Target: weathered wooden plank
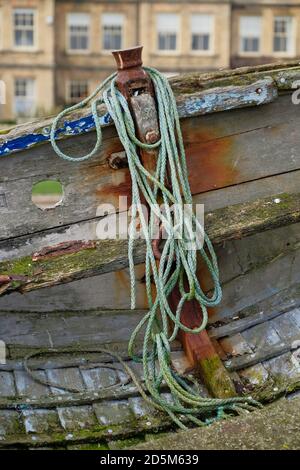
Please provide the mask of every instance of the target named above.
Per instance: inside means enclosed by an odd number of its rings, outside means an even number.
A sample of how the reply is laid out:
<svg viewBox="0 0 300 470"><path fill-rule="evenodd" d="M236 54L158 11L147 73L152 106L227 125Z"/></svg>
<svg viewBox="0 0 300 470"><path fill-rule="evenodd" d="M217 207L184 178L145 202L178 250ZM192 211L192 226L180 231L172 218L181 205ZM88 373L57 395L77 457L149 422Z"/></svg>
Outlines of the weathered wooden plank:
<svg viewBox="0 0 300 470"><path fill-rule="evenodd" d="M300 333L295 322L291 312L287 312L277 317L270 322L272 326L282 340L283 341L292 343L299 341L299 348L300 346ZM294 310L294 313L298 311Z"/></svg>
<svg viewBox="0 0 300 470"><path fill-rule="evenodd" d="M55 395L61 395L70 394L70 391L64 389L64 387L75 390L78 390L78 392L83 392L85 389L84 383L79 369L75 367L69 367L71 368L57 369L49 369L46 371L47 379L51 384L50 388L52 393Z"/></svg>
<svg viewBox="0 0 300 470"><path fill-rule="evenodd" d="M70 407L64 408L62 407L57 410L60 422L63 428L67 431L75 431L79 429L90 429L96 426L97 422L95 414L93 410L92 406L81 406L76 407Z"/></svg>
<svg viewBox="0 0 300 470"><path fill-rule="evenodd" d="M0 397L6 396L6 397L10 396L14 396L16 393L15 388L13 375L11 372L1 371L0 372Z"/></svg>
<svg viewBox="0 0 300 470"><path fill-rule="evenodd" d="M194 203L200 203L204 204L205 212L210 211L231 205L249 202L261 198L282 193L297 193L300 186L300 171L298 170L262 178L257 180L251 181L198 194L193 197ZM1 253L1 242L0 244L0 255Z"/></svg>
<svg viewBox="0 0 300 470"><path fill-rule="evenodd" d="M283 384L288 381L288 379L296 382L300 382L300 368L299 357L297 361L294 355L295 351L294 353L287 353L264 362L264 366L268 372L272 375L277 382L277 387L280 382ZM299 356L299 349L298 351L298 355Z"/></svg>
<svg viewBox="0 0 300 470"><path fill-rule="evenodd" d="M0 410L12 410L18 407L21 408L26 406L32 409L55 409L59 406L77 406L88 405L106 400L123 400L132 397L137 396L138 391L134 385L130 384L125 386L117 387L114 389L103 389L96 392L94 391L80 391L77 393L71 394L69 393L62 396L62 394L46 395L38 398L29 396L25 400L21 398L15 398L13 399L5 397L0 398ZM166 390L163 386L162 391Z"/></svg>
<svg viewBox="0 0 300 470"><path fill-rule="evenodd" d="M300 185L300 170L261 179L238 185L232 186L214 191L210 191L194 196L194 200L195 204L204 204L204 208L206 212L229 205L252 201L261 197L265 197L281 193L293 193L298 192ZM56 223L54 228L27 236L21 236L8 240L4 240L0 241L0 259L2 260L29 255L34 251L38 251L41 247L53 245L66 241L75 240L89 240L96 238L97 226L100 219L99 217L94 220L71 224L71 225L62 226L58 229ZM48 214L49 213L45 214L47 224Z"/></svg>
<svg viewBox="0 0 300 470"><path fill-rule="evenodd" d="M222 348L226 355L235 357L236 356L241 356L245 354L251 354L253 351L250 347L248 343L242 336L239 332L227 338L220 340L220 344Z"/></svg>
<svg viewBox="0 0 300 470"><path fill-rule="evenodd" d="M284 316L255 326L243 332L242 337L254 352L244 353L243 355L233 357L225 362L225 366L230 370L239 370L276 357L299 348L300 332L293 320L293 311L284 314ZM284 325L280 322L281 318L285 318L285 324L289 319L291 328L288 333L284 329ZM275 327L275 321L276 323L276 330ZM228 341L230 344L230 339Z"/></svg>
<svg viewBox="0 0 300 470"><path fill-rule="evenodd" d="M244 308L246 304L238 302L238 297L244 301L248 299L251 305L260 299L264 289L268 296L274 294L270 289L276 290L288 287L297 281L297 257L294 249L300 241L300 224L294 224L269 231L255 234L240 240L233 240L216 247L220 271L220 277L224 292L221 306L221 311L226 313L221 317L223 321L239 314L235 312ZM0 311L48 312L77 310L111 309L130 309L130 279L129 272L127 268L120 271L113 272L73 282L67 286L62 285L27 293L25 296L18 293L0 297ZM136 265L137 309L147 309L147 304L144 279L144 265ZM10 331L15 331L18 336L18 325L11 323L10 317L2 321L0 316L0 327L5 335L7 328L11 324ZM32 250L29 246L24 254L30 254ZM24 334L28 331L25 324L22 329ZM260 309L270 308L270 306L264 305ZM260 278L264 278L267 282L261 283ZM206 288L211 288L210 284L206 282ZM255 276L250 272L257 271ZM275 303L281 302L280 297ZM45 329L41 334L47 334ZM31 318L26 312L27 319ZM268 263L272 263L269 270ZM252 298L248 296L252 291ZM252 199L256 196L252 193ZM278 274L280 279L278 283ZM247 286L247 277L249 281Z"/></svg>
<svg viewBox="0 0 300 470"><path fill-rule="evenodd" d="M273 352L275 357L269 358L263 362L239 371L239 374L247 390L257 399L264 402L270 402L281 396L288 394L288 398L293 399L293 391L297 391L295 395L297 395L300 383L300 376L299 349L292 352L288 351L281 354L279 349Z"/></svg>
<svg viewBox="0 0 300 470"><path fill-rule="evenodd" d="M222 209L207 213L205 217L205 224L206 230L215 244L220 243L226 240L238 239L251 234L256 233L297 222L300 208L300 196L296 195L280 194L274 197L261 199L252 202L230 206Z"/></svg>
<svg viewBox="0 0 300 470"><path fill-rule="evenodd" d="M246 341L249 345L253 351L258 351L263 352L271 347L279 344L283 345L284 341L280 337L272 325L272 322L268 322L261 324L257 325L243 332L242 336Z"/></svg>
<svg viewBox="0 0 300 470"><path fill-rule="evenodd" d="M290 351L291 351L291 345L284 343L280 343L273 346L257 352L250 354L238 357L233 358L225 361L226 368L230 371L238 371L250 367L259 363L281 355Z"/></svg>
<svg viewBox="0 0 300 470"><path fill-rule="evenodd" d="M69 310L78 311L88 311L98 309L105 310L110 309L113 315L113 310L130 310L130 299L128 294L130 290L130 277L128 267L122 270L72 282L69 286L61 285L28 293L24 296L17 293L7 296L0 297L0 311L4 313L5 311L26 312L65 312ZM144 275L145 271L144 265L136 265L137 300L136 309L147 309L147 299L145 289ZM0 316L0 324L4 323L1 318ZM135 316L132 311L130 315Z"/></svg>
<svg viewBox="0 0 300 470"><path fill-rule="evenodd" d="M186 141L190 141L188 133L190 120L198 122L199 142L208 142L214 139L229 137L234 134L239 134L270 126L277 126L281 123L298 118L297 106L292 105L291 95L282 95L274 102L262 108L257 107L245 109L238 109L227 112L181 120L181 125ZM48 177L57 175L59 173L73 173L78 165L87 172L87 168L106 163L106 159L110 154L123 150L114 127L103 129L103 150L92 159L76 165L58 158L49 144L21 152L16 156L5 156L1 158L2 166L6 169L1 174L1 182L25 178L32 176L41 177L44 173ZM95 144L95 132L81 136L75 136L60 143L62 150L75 156L83 154L92 149ZM121 168L118 164L114 169Z"/></svg>
<svg viewBox="0 0 300 470"><path fill-rule="evenodd" d="M128 262L127 249L127 240L101 240L88 243L72 242L51 248L50 256L44 253L39 256L35 254L26 258L0 262L0 274L11 276L11 280L7 283L8 287L3 294L18 290L25 292L35 289L72 281L78 279L120 269L126 266ZM282 194L277 197L267 198L249 203L232 206L206 214L205 220L206 230L212 240L215 244L253 234L262 231L300 221L300 194L291 195ZM139 263L143 261L145 254L145 246L143 240L138 240L135 249L135 262ZM16 281L12 280L14 276L24 276Z"/></svg>
<svg viewBox="0 0 300 470"><path fill-rule="evenodd" d="M111 364L117 368L117 382L121 385L127 381L127 374L122 372L120 364L114 361L114 359L110 354L103 352L99 352L99 344L95 345L91 344L85 348L76 347L71 349L71 353L61 353L59 347L57 353L49 352L49 349L42 349L41 353L33 357L29 360L31 370L63 369L73 367L78 367L82 373L84 382L87 388L92 387L92 383L84 380L84 371L100 368L102 371L101 365L106 364ZM22 347L8 345L12 359L7 359L6 364L2 365L0 369L4 373L16 371L20 371L24 372L24 364L23 360L26 355L41 351L41 348L36 349L24 346ZM128 340L121 346L114 343L101 345L100 347L108 348L110 352L115 351L142 380L143 370L142 364L132 361L128 355ZM171 357L177 370L181 370L186 364L186 359L183 353L179 342L175 340L171 346ZM142 345L137 344L137 352L142 354ZM93 378L96 387L97 383L98 372ZM99 382L100 380L100 372L99 374ZM111 380L106 377L109 382Z"/></svg>
<svg viewBox="0 0 300 470"><path fill-rule="evenodd" d="M214 328L210 328L209 333L209 337L218 339L237 334L257 325L273 319L279 316L288 311L293 307L300 305L300 298L296 302L293 298L266 311L263 310L255 314L242 318L236 320L222 326Z"/></svg>
<svg viewBox="0 0 300 470"><path fill-rule="evenodd" d="M42 426L34 435L26 433L21 419L19 419L18 413L10 410L0 411L0 416L1 420L0 431L1 436L0 445L1 449L14 448L23 448L36 449L54 448L83 449L94 450L108 449L107 445L111 440L124 439L128 443L130 438L138 437L147 433L156 433L170 428L171 424L170 420L164 416L156 414L151 416L151 422L144 417L135 413L134 407L131 403L126 402L128 410L131 411L131 422L125 425L122 412L118 415L120 419L115 426L111 423L107 425L100 425L99 421L93 426L95 414L92 410L87 416L84 416L84 412L91 409L86 407L72 406L65 408L60 407L58 411L61 415L61 409L68 412L67 419L65 423L66 429L61 429L55 432L43 432ZM116 402L107 400L105 414L108 415L110 408L116 409ZM42 409L36 409L35 411L42 415ZM89 421L91 427L85 429L82 425L89 425Z"/></svg>
<svg viewBox="0 0 300 470"><path fill-rule="evenodd" d="M285 298L283 290L290 289L291 285L299 283L300 279L296 269L300 253L299 246L300 238L299 225L295 224L270 231L255 234L240 240L233 240L216 247L216 252L218 259L220 271L220 277L223 293L222 302L214 310L209 319L210 323L224 324L230 322L233 318L236 320L241 317L250 316L262 310L272 308L271 302L256 306L256 304L280 291L283 298L274 299L274 307ZM205 289L212 289L212 284L211 281L205 283ZM295 299L299 298L299 294L294 293Z"/></svg>
<svg viewBox="0 0 300 470"><path fill-rule="evenodd" d="M259 80L248 85L239 86L233 85L222 88L213 88L203 91L196 92L192 94L179 94L176 99L178 112L180 117L189 117L203 115L211 113L234 109L256 106L269 103L275 100L278 95L277 88L274 83L274 79L267 78L264 80Z"/></svg>
<svg viewBox="0 0 300 470"><path fill-rule="evenodd" d="M23 370L15 370L14 372L16 387L19 396L24 396L29 397L33 399L38 399L43 396L46 396L48 392L48 387L35 381L25 372L23 367ZM38 371L37 374L42 380L46 380L46 375L44 371Z"/></svg>
<svg viewBox="0 0 300 470"><path fill-rule="evenodd" d="M83 378L85 385L88 390L92 390L96 391L101 388L106 388L115 385L118 381L117 372L113 369L97 367L95 367L86 369L81 367L81 374Z"/></svg>
<svg viewBox="0 0 300 470"><path fill-rule="evenodd" d="M5 410L2 411L0 411L0 436L2 439L6 438L10 435L15 435L19 433L25 432L23 424L17 411Z"/></svg>
<svg viewBox="0 0 300 470"><path fill-rule="evenodd" d="M143 317L144 311L137 310L133 311L125 310L116 311L110 310L111 311L75 312L62 312L50 314L30 313L15 313L13 312L0 314L0 323L1 339L8 345L12 345L25 346L33 348L40 347L72 347L85 348L91 345L102 344L109 344L112 349L115 346L123 344L123 350L127 350L125 344L129 339L134 328Z"/></svg>
<svg viewBox="0 0 300 470"><path fill-rule="evenodd" d="M289 61L253 66L247 66L238 68L231 70L221 70L216 72L192 73L185 73L171 78L170 82L175 94L186 93L192 93L198 86L202 89L207 89L218 86L239 85L246 82L247 83L252 80L262 79L266 77L272 77L280 90L289 90L293 89L293 83L299 79L300 69L298 60Z"/></svg>
<svg viewBox="0 0 300 470"><path fill-rule="evenodd" d="M299 140L289 116L287 121L269 125L266 117L263 128L258 126L254 129L246 132L236 133L215 139L213 135L215 131L215 127L210 128L211 140L204 134L208 129L195 120L188 120L188 128L184 134L190 185L193 194L198 194L209 190L213 190L239 184L258 179L299 169L300 161L300 155L296 149ZM292 112L297 111L296 106ZM247 119L252 119L250 114ZM288 134L291 139L286 139ZM216 126L221 123L215 122Z"/></svg>
<svg viewBox="0 0 300 470"><path fill-rule="evenodd" d="M300 282L300 274L298 269L293 274L293 265L299 263L300 249L280 255L265 265L262 264L244 275L239 276L223 286L223 294L222 303L215 308L213 314L209 319L209 323L222 322L227 322L243 314L247 308L250 316L255 310L255 304L267 299L277 293L278 294L288 287Z"/></svg>
<svg viewBox="0 0 300 470"><path fill-rule="evenodd" d="M259 387L264 386L269 377L268 371L266 369L263 364L259 363L245 369L239 371L239 376L246 381L246 383L252 385L250 386Z"/></svg>
<svg viewBox="0 0 300 470"><path fill-rule="evenodd" d="M103 425L114 425L120 423L124 423L132 421L134 417L133 412L127 405L127 401L120 401L118 402L112 402L109 404L106 402L94 404L93 408L96 414L98 421Z"/></svg>
<svg viewBox="0 0 300 470"><path fill-rule="evenodd" d="M92 222L100 216L99 205L104 204L113 204L108 209L112 212L124 210L124 202L119 201L119 196L127 197L130 205L131 182L128 168L111 169L105 160L112 153L123 149L119 141L109 129L108 136L104 139L103 148L98 157L91 161L74 164L59 159L47 145L21 153L15 157L3 157L2 164L4 170L0 177L0 192L5 200L5 206L0 207L0 240L39 232L53 228L58 232L70 224L91 220L91 231L95 231ZM299 119L298 107L291 105L290 97L281 97L279 101L267 107L259 113L253 108L249 114L245 109L222 115L217 113L214 120L206 119L200 122L199 118L184 120L182 124L192 193L197 194L254 180L272 175L289 172L300 168L300 154L294 150L300 146L300 138L296 130L295 124ZM62 203L54 209L42 211L31 202L32 185L44 179L58 179L64 186L64 195ZM95 135L76 137L65 142L67 152L86 151L92 144ZM285 135L289 135L288 142Z"/></svg>
<svg viewBox="0 0 300 470"><path fill-rule="evenodd" d="M207 96L206 90L217 87L224 87L223 104L218 106L217 110L227 109L228 103L228 90L233 87L240 88L240 96L242 100L247 100L243 91L243 86L245 90L255 82L265 80L273 80L275 87L280 90L291 90L295 81L299 79L300 75L299 62L289 62L291 63L273 64L251 68L243 68L232 71L224 71L207 74L188 74L177 77L170 80L174 93L179 96L185 93L190 95L190 99L193 93L198 93L198 104L187 111L189 116L193 110L199 111L199 103L203 105L203 99L199 90L202 90L203 96ZM45 142L49 140L50 129L52 118L48 118L43 121L27 124L11 130L4 135L0 149L0 154L5 154L22 150ZM90 114L86 110L82 113L77 111L71 115L64 123L58 132L58 137L72 135L76 135L88 132L94 128L94 124ZM214 99L214 91L212 91L212 100L208 100L206 108L208 113L216 111ZM110 117L103 107L102 111L102 125L108 125L110 122ZM260 104L265 98L264 93L258 93L254 100L254 104ZM270 89L267 95L269 100L275 90ZM186 111L183 106L184 113L181 117L186 116ZM250 103L253 103L253 97L250 97ZM222 103L222 99L219 99L219 103Z"/></svg>
<svg viewBox="0 0 300 470"><path fill-rule="evenodd" d="M199 86L195 88L194 97L189 90L189 95L185 97L180 96L177 101L180 117L186 117L232 109L246 106L254 106L272 102L277 96L277 85L274 78L264 76L256 80L251 77L245 77L244 81L239 85L235 85L233 80L223 88L199 91ZM8 131L0 140L0 156L5 155L29 148L49 141L52 118L46 118L45 120L24 125ZM70 113L69 118L62 123L61 127L57 131L57 138L63 138L72 135L78 135L89 132L95 128L92 116L88 110L83 110ZM100 122L103 127L112 123L111 118L104 105L99 110L101 117ZM292 69L289 73L297 74L296 70Z"/></svg>
<svg viewBox="0 0 300 470"><path fill-rule="evenodd" d="M37 434L44 433L49 434L58 432L62 431L58 417L57 411L53 410L23 410L22 413L24 421L25 430L27 434Z"/></svg>

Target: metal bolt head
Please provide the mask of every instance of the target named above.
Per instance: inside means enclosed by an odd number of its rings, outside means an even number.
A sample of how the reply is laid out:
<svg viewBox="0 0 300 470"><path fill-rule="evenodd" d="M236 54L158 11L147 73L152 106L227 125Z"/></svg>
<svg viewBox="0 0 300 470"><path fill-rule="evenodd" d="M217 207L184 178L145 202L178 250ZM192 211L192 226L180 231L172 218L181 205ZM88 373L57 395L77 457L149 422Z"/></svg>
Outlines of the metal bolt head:
<svg viewBox="0 0 300 470"><path fill-rule="evenodd" d="M158 132L154 130L151 130L147 132L145 137L148 144L152 144L156 143L159 139L159 134Z"/></svg>

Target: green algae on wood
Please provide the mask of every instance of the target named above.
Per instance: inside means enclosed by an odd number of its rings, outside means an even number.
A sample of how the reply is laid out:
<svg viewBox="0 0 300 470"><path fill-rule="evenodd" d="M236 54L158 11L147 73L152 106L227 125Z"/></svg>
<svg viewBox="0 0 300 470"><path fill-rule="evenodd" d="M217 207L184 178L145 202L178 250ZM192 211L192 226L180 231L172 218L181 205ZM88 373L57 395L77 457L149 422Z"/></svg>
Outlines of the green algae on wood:
<svg viewBox="0 0 300 470"><path fill-rule="evenodd" d="M205 428L188 430L170 434L166 437L151 442L147 442L134 447L132 450L162 450L166 449L171 450L213 450L278 450L293 449L298 450L300 446L300 397L290 400L282 399L277 402L259 410L254 411L251 413L221 421L218 421Z"/></svg>
<svg viewBox="0 0 300 470"><path fill-rule="evenodd" d="M199 359L197 365L201 378L211 394L215 397L220 398L228 398L236 396L237 394L233 383L219 356L215 355L217 356L203 359Z"/></svg>
<svg viewBox="0 0 300 470"><path fill-rule="evenodd" d="M28 279L21 281L12 281L3 293L5 295L14 291L26 292L100 274L121 269L128 266L127 240L111 240L107 239L94 241L90 247L83 246L81 250L77 244L77 251L73 253L66 253L62 250L55 258L37 258L35 262L31 256L0 262L0 275L21 275ZM300 194L281 194L270 197L256 200L256 201L239 204L216 210L205 215L205 226L207 233L214 244L222 243L227 240L238 239L256 233L291 224L300 221ZM145 258L145 245L143 240L137 240L134 253L135 264L142 263ZM79 243L74 241L68 243ZM51 247L53 251L56 247Z"/></svg>
<svg viewBox="0 0 300 470"><path fill-rule="evenodd" d="M147 418L134 418L129 421L116 424L102 425L98 425L90 428L68 432L64 431L60 432L45 434L23 434L19 433L8 435L2 440L0 440L0 449L11 448L38 448L42 447L59 448L66 448L74 445L82 446L82 451L85 445L90 448L95 446L97 450L98 444L103 450L107 449L109 442L116 440L118 441L123 440L127 441L127 444L133 443L132 439L138 439L142 441L145 434L150 432L159 432L172 429L172 424L169 419L162 415L151 416L151 427Z"/></svg>

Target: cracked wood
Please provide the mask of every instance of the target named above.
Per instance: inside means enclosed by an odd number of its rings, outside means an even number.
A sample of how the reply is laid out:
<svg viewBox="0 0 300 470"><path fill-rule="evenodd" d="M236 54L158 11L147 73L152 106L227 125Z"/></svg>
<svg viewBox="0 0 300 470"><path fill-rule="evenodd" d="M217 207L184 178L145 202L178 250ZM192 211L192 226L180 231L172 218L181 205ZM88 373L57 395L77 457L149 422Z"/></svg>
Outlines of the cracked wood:
<svg viewBox="0 0 300 470"><path fill-rule="evenodd" d="M5 261L0 263L0 276L25 276L27 281L12 280L3 295L17 290L24 293L36 289L50 286L121 269L128 265L127 246L127 240L111 240L107 239L97 241L87 249L85 245L73 253L61 254L54 257L38 259L33 262L33 255L22 258ZM207 233L215 244L221 243L227 240L238 239L249 235L300 221L300 194L281 194L277 196L257 200L252 202L227 207L205 214L205 225ZM135 247L135 263L143 262L145 254L144 240L138 240ZM46 248L46 252L56 251L57 247Z"/></svg>

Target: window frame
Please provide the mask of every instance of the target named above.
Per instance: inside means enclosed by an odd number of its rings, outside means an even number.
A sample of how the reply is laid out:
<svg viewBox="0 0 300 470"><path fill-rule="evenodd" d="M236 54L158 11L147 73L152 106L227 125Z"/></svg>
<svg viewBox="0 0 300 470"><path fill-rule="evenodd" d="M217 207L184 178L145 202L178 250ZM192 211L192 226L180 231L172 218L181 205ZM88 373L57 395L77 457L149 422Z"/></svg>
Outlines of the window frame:
<svg viewBox="0 0 300 470"><path fill-rule="evenodd" d="M105 25L103 21L103 17L106 15L113 15L122 16L121 35L121 44L119 48L120 49L124 48L125 40L125 32L126 14L123 12L102 12L101 15L100 20L100 24L101 44L101 52L104 54L108 54L110 55L113 50L117 50L116 48L114 49L108 49L104 48L104 29ZM111 27L117 26L115 25L108 25Z"/></svg>
<svg viewBox="0 0 300 470"><path fill-rule="evenodd" d="M23 117L34 117L36 116L37 108L37 79L34 77L29 77L15 76L14 78L13 87L14 85L13 92L13 108L15 116L22 118ZM26 114L19 113L17 110L17 102L18 96L23 96L21 95L17 95L16 92L17 86L17 82L18 80L29 81L31 81L33 85L32 88L33 91L31 96L28 97L32 99L32 105L30 106L33 110L32 113Z"/></svg>
<svg viewBox="0 0 300 470"><path fill-rule="evenodd" d="M181 24L182 20L180 12L156 12L155 17L155 29L154 27L155 35L155 50L157 54L162 55L180 55L181 53L181 29L182 31ZM178 31L174 31L176 32L176 48L174 49L159 49L159 36L158 21L158 17L162 15L176 15L178 18Z"/></svg>
<svg viewBox="0 0 300 470"><path fill-rule="evenodd" d="M12 8L12 38L13 50L20 51L33 51L37 50L38 46L38 9L36 8L19 8L15 7L17 8ZM31 45L17 45L15 39L15 33L16 29L15 22L15 16L16 12L21 12L25 13L29 12L33 14L33 44Z"/></svg>
<svg viewBox="0 0 300 470"><path fill-rule="evenodd" d="M240 15L239 18L239 56L246 56L257 57L262 55L263 31L263 16L261 15ZM257 37L253 36L248 36L246 37L242 35L241 26L241 22L242 18L248 18L246 17L251 17L260 18L260 26L261 28L259 40L259 46L258 51L247 51L243 50L242 46L243 40L244 38L249 39L254 39Z"/></svg>
<svg viewBox="0 0 300 470"><path fill-rule="evenodd" d="M203 56L211 56L215 54L215 31L216 17L215 13L207 12L195 12L190 15L190 20L189 24L190 30L190 52L192 55ZM209 49L192 49L193 34L198 34L192 32L192 28L191 21L192 17L196 17L194 16L207 16L211 17L212 21L212 24L211 31L209 34ZM203 33L198 33L199 36Z"/></svg>
<svg viewBox="0 0 300 470"><path fill-rule="evenodd" d="M296 53L296 25L295 16L291 15L274 15L273 17L272 42L272 55L275 57L295 57ZM276 19L290 19L291 28L290 32L291 36L290 41L291 41L291 45L290 50L284 51L275 51L274 49L275 33L275 25Z"/></svg>
<svg viewBox="0 0 300 470"><path fill-rule="evenodd" d="M68 54L72 54L76 55L77 54L81 55L90 54L91 52L91 25L92 23L91 18L91 14L88 12L74 12L71 11L66 13L65 23L66 27L66 51ZM89 18L87 35L87 39L88 47L85 49L75 49L71 48L71 33L70 29L71 23L69 23L69 17L72 15L85 15Z"/></svg>
<svg viewBox="0 0 300 470"><path fill-rule="evenodd" d="M65 96L65 100L67 104L73 105L85 98L79 96L78 101L72 101L71 98L71 89L72 83L76 82L78 83L82 82L86 82L87 88L87 96L89 95L91 87L90 86L90 80L88 79L68 79L66 82Z"/></svg>

